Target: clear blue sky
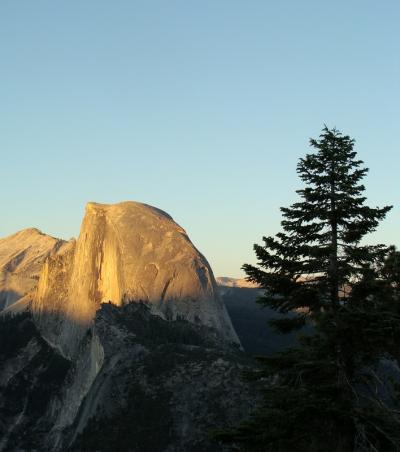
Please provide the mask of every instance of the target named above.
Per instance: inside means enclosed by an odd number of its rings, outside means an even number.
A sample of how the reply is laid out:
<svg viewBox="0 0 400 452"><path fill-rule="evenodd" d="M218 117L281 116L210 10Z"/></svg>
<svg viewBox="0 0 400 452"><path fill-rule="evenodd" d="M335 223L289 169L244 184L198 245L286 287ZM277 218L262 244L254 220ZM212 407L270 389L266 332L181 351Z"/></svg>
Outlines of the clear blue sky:
<svg viewBox="0 0 400 452"><path fill-rule="evenodd" d="M142 201L166 210L186 229L196 246L206 255L217 275L240 276L242 263L254 261L252 247L262 236L279 232L280 208L297 200L294 190L300 186L295 171L298 158L308 152L308 138L317 136L325 122L356 138L359 155L371 170L365 182L370 205L396 204L393 210L371 240L400 245L399 131L400 117L400 2L396 0L286 1L201 1L3 0L0 4L0 206L0 237L32 225L56 236L67 238L78 234L85 203L90 200L99 202Z"/></svg>

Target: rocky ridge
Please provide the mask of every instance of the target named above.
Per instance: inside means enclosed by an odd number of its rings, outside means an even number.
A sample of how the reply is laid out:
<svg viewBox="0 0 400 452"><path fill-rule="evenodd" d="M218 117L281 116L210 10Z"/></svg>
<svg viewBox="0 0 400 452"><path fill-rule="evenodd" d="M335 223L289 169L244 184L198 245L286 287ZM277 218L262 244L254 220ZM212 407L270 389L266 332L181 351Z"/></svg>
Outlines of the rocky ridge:
<svg viewBox="0 0 400 452"><path fill-rule="evenodd" d="M219 286L227 287L246 288L255 288L255 289L259 288L259 284L246 280L248 279L242 278L222 277L218 277L217 276L216 281Z"/></svg>
<svg viewBox="0 0 400 452"><path fill-rule="evenodd" d="M7 308L32 291L37 284L43 264L46 259L52 252L56 252L65 242L45 234L34 228L27 228L7 237L0 239L0 311Z"/></svg>

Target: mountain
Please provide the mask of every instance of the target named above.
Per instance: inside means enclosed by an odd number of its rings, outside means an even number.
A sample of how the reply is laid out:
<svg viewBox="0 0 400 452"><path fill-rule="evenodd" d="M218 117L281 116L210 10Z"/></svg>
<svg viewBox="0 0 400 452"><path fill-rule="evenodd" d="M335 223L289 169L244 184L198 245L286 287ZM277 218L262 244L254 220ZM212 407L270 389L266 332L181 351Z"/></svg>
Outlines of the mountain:
<svg viewBox="0 0 400 452"><path fill-rule="evenodd" d="M165 212L145 204L126 202L113 205L88 203L78 239L65 242L54 240L54 246L43 252L40 273L35 266L38 282L23 298L7 307L0 315L0 450L82 451L93 450L171 451L222 450L209 436L210 428L236 422L247 415L254 405L255 397L240 377L243 370L255 365L240 350L241 346L218 290L212 271L205 257L196 249L183 229ZM25 249L24 241L17 240L8 248ZM30 272L28 263L24 274Z"/></svg>
<svg viewBox="0 0 400 452"><path fill-rule="evenodd" d="M217 277L216 280L218 285L223 287L227 287L248 288L258 288L258 284L247 280L247 279L243 278L221 277Z"/></svg>
<svg viewBox="0 0 400 452"><path fill-rule="evenodd" d="M113 205L88 203L78 239L63 250L47 259L42 270L32 306L35 321L45 338L60 348L65 356L72 357L77 351L81 339L90 326L101 303L110 302L120 307L130 301L147 303L153 313L169 320L183 318L193 323L211 327L219 336L229 342L239 342L223 303L220 298L212 271L207 261L192 244L185 231L165 212L144 204L133 202L125 202Z"/></svg>
<svg viewBox="0 0 400 452"><path fill-rule="evenodd" d="M8 237L0 239L0 311L10 306L27 294L36 286L40 271L47 256L58 249L63 245L64 241L49 236L34 228L28 228L20 231Z"/></svg>

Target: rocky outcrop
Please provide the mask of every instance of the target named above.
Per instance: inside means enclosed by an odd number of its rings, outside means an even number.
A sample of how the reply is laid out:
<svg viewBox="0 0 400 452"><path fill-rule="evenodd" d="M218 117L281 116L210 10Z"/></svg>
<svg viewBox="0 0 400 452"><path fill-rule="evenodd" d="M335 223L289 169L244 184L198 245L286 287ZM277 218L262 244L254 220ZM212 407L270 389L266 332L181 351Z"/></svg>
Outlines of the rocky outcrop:
<svg viewBox="0 0 400 452"><path fill-rule="evenodd" d="M28 228L20 231L10 236L0 239L0 310L5 309L13 304L31 291L36 286L43 263L49 254L56 251L65 242L47 235L34 228Z"/></svg>
<svg viewBox="0 0 400 452"><path fill-rule="evenodd" d="M225 450L212 439L210 433L216 428L234 424L246 417L253 408L257 400L254 389L242 379L242 372L253 367L254 362L233 349L221 349L208 333L208 328L181 320L169 322L151 314L147 306L135 303L119 308L105 303L96 314L96 329L104 348L104 364L83 404L69 438L70 450L77 451L97 450L102 451L121 450L161 452L220 451Z"/></svg>
<svg viewBox="0 0 400 452"><path fill-rule="evenodd" d="M149 305L133 303L118 307L110 303L103 303L95 316L93 330L89 330L81 342L79 355L75 361L67 360L45 341L36 327L29 312L20 315L0 317L0 451L32 450L49 451L119 451L161 452L222 451L222 447L210 438L210 432L215 428L235 424L248 415L257 400L253 388L241 378L242 372L254 366L253 362L235 348L221 347L220 341L210 334L210 328L183 320L169 321L151 313ZM14 341L6 341L13 332Z"/></svg>
<svg viewBox="0 0 400 452"><path fill-rule="evenodd" d="M88 203L78 240L63 247L62 252L50 256L43 267L33 305L35 320L46 339L59 348L66 357L75 357L81 339L92 324L96 312L102 303L110 301L117 306L133 301L147 303L151 308L152 312L168 320L174 320L181 317L191 322L211 327L215 333L228 342L239 342L228 315L218 293L212 271L207 261L192 244L185 231L166 213L156 208L136 202L126 202L113 205Z"/></svg>

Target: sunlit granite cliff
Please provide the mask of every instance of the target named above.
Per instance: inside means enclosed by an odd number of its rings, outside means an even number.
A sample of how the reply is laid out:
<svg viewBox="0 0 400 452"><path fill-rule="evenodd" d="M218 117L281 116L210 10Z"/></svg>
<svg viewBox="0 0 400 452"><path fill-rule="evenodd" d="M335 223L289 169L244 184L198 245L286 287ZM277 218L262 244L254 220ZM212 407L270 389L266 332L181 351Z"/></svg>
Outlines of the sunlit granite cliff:
<svg viewBox="0 0 400 452"><path fill-rule="evenodd" d="M192 244L184 230L165 212L144 204L133 202L124 202L113 205L88 203L79 238L48 258L42 270L32 307L36 323L46 338L61 349L66 356L74 356L80 340L90 326L96 311L103 302L110 302L118 306L132 301L148 303L152 312L168 320L180 318L210 327L227 341L239 342L219 296L212 271L207 261Z"/></svg>

